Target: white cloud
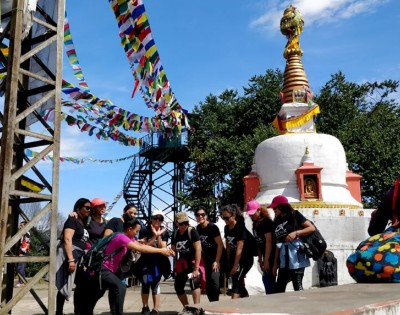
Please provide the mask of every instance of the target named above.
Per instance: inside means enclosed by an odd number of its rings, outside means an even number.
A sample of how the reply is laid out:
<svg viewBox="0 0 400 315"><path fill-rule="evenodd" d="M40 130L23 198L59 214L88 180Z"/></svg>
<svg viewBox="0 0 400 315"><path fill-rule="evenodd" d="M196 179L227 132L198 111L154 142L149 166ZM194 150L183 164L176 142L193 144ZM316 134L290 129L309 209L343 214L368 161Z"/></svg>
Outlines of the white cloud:
<svg viewBox="0 0 400 315"><path fill-rule="evenodd" d="M299 9L307 25L312 25L313 23L322 24L336 22L342 19L349 18L365 12L373 12L377 6L379 6L391 0L317 0L296 0L291 2L289 1L280 2L274 1L270 1L267 6L263 6L264 13L256 19L250 23L250 27L258 27L269 30L278 30L283 11L292 3L295 7Z"/></svg>
<svg viewBox="0 0 400 315"><path fill-rule="evenodd" d="M80 158L88 156L89 153L86 148L88 147L88 141L84 136L89 137L81 132L78 127L74 126L66 126L65 123L62 123L62 129L60 147L60 156L63 157L80 157Z"/></svg>

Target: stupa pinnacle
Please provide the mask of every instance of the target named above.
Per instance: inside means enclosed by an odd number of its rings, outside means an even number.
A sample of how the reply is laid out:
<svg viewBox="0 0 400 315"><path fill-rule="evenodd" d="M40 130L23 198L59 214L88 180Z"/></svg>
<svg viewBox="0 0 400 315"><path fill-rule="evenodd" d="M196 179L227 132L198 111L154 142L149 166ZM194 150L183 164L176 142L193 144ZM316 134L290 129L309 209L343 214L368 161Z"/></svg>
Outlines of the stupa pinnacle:
<svg viewBox="0 0 400 315"><path fill-rule="evenodd" d="M304 68L301 59L303 52L300 48L299 37L301 32L303 31L304 23L302 16L298 9L291 4L284 12L280 22L280 28L281 32L288 40L283 55L287 60L284 75L284 85L280 96L282 104L294 102L299 103L307 103L312 98L312 94Z"/></svg>

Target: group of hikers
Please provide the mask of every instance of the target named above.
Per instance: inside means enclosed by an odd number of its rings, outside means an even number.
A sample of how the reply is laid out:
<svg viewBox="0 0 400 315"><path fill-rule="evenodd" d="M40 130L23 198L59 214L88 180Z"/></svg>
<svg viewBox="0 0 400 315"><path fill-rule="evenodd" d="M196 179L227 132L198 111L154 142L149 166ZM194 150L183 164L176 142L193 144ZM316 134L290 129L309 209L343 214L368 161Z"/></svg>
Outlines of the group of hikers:
<svg viewBox="0 0 400 315"><path fill-rule="evenodd" d="M125 279L135 268L135 275L141 283L142 315L157 315L160 310L160 282L163 276L168 278L172 271L175 292L184 309L189 303L185 288L188 279L194 304L200 303L201 294L205 293L210 301L218 301L221 288L227 278L229 285L229 293L233 299L249 296L245 283L246 275L254 264L254 256L258 257L266 294L285 292L287 284L291 281L295 290L303 290L302 281L305 268L311 263L304 253L298 252L299 237L312 233L315 228L300 212L294 210L285 196L276 196L268 207L274 210L275 217L272 221L267 209L261 207L255 199L246 203L246 210L253 222L252 233L246 228L243 213L237 205L224 205L220 211L220 216L225 223L223 241L219 227L210 221L208 210L202 206L195 209L194 214L198 225L192 228L187 212L176 212L174 220L175 228L171 236L165 225L165 215L161 210L152 211L148 224L142 227L143 223L137 219L138 209L132 204L126 205L121 217L114 218L107 222L104 217L106 213L106 202L100 198L89 199L81 198L77 200L72 211L65 222L57 252L57 264L56 285L58 289L56 315L63 314L64 302L70 298L74 286L74 311L76 315L92 315L97 302L107 290L111 314L123 315L126 286ZM88 253L92 253L99 243L105 243L99 268L91 268ZM154 307L150 311L149 302L150 290ZM142 253L139 260L132 262L138 252ZM171 271L171 256L175 265ZM170 248L166 246L171 237Z"/></svg>

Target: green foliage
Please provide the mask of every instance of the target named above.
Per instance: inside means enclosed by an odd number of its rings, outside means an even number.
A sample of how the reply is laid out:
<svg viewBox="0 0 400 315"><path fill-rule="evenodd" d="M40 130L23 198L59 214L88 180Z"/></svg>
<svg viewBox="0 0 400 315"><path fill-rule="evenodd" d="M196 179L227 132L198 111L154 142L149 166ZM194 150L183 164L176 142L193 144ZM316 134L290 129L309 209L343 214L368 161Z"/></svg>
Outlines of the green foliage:
<svg viewBox="0 0 400 315"><path fill-rule="evenodd" d="M219 205L229 203L243 204L243 177L250 172L256 147L261 142L277 134L271 123L281 107L279 96L283 83L283 74L279 69L266 71L265 75L255 76L251 78L242 96L236 90L226 90L217 96L210 95L194 109L191 123L193 130L189 142L191 157L195 164L195 168L188 178L187 183L189 187L188 192L180 197L183 203L193 208L201 204L207 206L212 211ZM343 73L338 72L325 84L314 100L321 107L321 112L316 121L318 132L330 134L338 138L342 143L346 152L349 168L362 176L362 188L363 202L366 207L376 206L380 199L393 183L396 177L400 175L400 157L398 153L400 128L399 106L398 101L389 98L397 92L399 82L388 80L378 83L367 83L359 84L347 81Z"/></svg>
<svg viewBox="0 0 400 315"><path fill-rule="evenodd" d="M202 204L208 206L211 211L217 204L231 202L243 205L243 185L242 178L249 173L257 145L262 141L276 134L270 123L280 108L279 94L283 81L283 76L280 70L268 70L264 76L255 76L250 79L249 86L244 89L244 95L240 97L237 91L227 89L218 96L210 95L194 109L191 124L194 131L190 138L189 145L192 159L196 165L195 170L189 180L189 193L181 197L182 201L191 207Z"/></svg>
<svg viewBox="0 0 400 315"><path fill-rule="evenodd" d="M332 76L331 80L321 89L321 93L315 99L321 108L321 113L317 119L318 131L336 136L341 142L346 152L349 169L362 176L361 186L363 202L365 207L376 207L386 191L393 185L394 181L400 174L400 157L398 150L400 143L400 110L398 102L390 97L396 93L399 85L397 81L387 80L380 83L369 83L359 84L347 82L344 75L340 72Z"/></svg>

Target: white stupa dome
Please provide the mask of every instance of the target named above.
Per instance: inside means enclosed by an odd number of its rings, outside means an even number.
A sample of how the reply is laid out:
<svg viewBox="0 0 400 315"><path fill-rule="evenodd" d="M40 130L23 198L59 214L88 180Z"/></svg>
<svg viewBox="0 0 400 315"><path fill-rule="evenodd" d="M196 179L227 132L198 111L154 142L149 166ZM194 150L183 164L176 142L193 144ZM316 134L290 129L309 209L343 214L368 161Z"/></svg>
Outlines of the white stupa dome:
<svg viewBox="0 0 400 315"><path fill-rule="evenodd" d="M345 152L339 140L331 135L314 133L287 133L287 134L274 137L266 140L259 144L256 150L255 155L256 171L260 179L260 191L255 199L263 205L268 205L276 195L283 195L287 197L290 203L301 203L303 207L307 207L307 201L300 202L300 194L297 183L296 171L304 162L307 147L310 153L308 157L315 165L322 167L321 178L322 203L329 207L362 207L362 205L353 198L350 192L347 188L346 179L347 166Z"/></svg>

